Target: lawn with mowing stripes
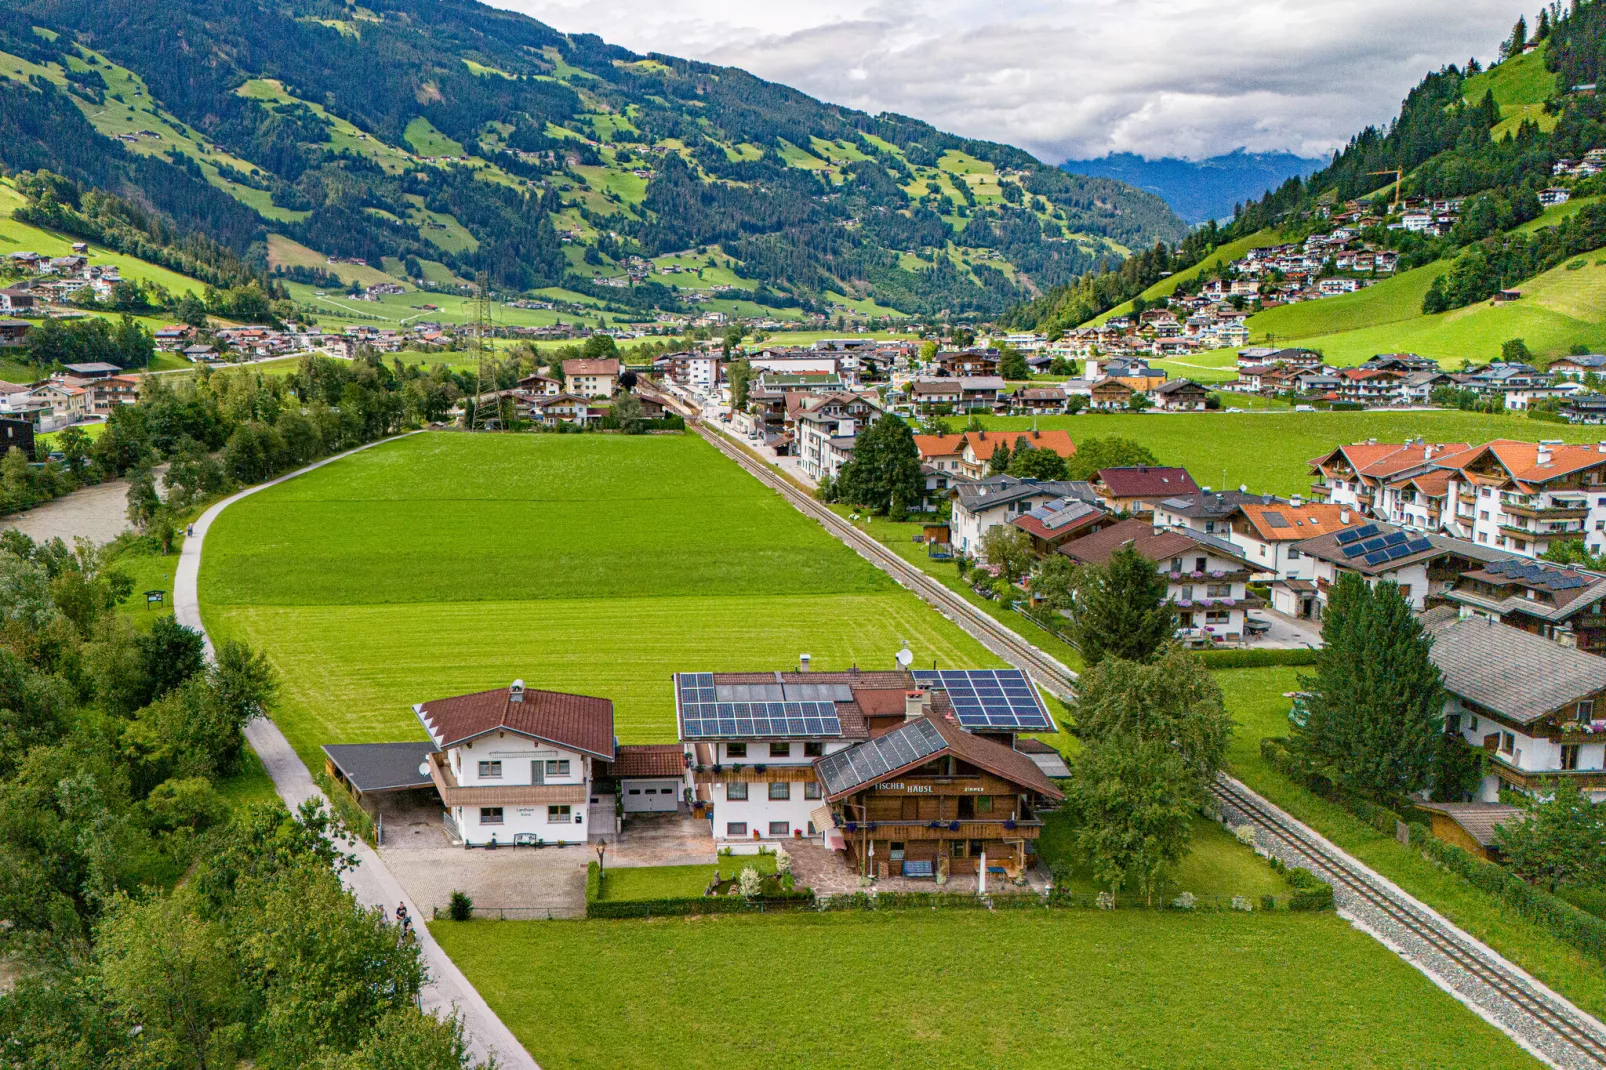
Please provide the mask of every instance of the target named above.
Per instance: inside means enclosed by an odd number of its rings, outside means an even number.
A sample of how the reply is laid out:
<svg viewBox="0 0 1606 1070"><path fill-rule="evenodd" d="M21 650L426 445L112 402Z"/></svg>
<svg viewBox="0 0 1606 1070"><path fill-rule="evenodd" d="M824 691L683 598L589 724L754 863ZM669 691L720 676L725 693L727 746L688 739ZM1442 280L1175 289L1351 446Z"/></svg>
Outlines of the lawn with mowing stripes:
<svg viewBox="0 0 1606 1070"><path fill-rule="evenodd" d="M671 672L790 668L807 651L817 668L886 667L906 639L920 664L998 666L999 659L694 436L480 435L433 432L382 445L242 500L223 513L208 534L199 587L206 624L218 635L242 638L265 650L280 670L284 687L275 717L304 760L319 761L323 743L422 739L413 703L524 679L532 686L604 696L615 702L617 734L626 742L674 740Z"/></svg>
<svg viewBox="0 0 1606 1070"><path fill-rule="evenodd" d="M648 921L431 923L435 937L540 1064L548 1069L742 1067L746 1070L1010 1067L1061 1070L1118 1067L1538 1067L1537 1062L1385 949L1333 915L1054 910L745 915Z"/></svg>

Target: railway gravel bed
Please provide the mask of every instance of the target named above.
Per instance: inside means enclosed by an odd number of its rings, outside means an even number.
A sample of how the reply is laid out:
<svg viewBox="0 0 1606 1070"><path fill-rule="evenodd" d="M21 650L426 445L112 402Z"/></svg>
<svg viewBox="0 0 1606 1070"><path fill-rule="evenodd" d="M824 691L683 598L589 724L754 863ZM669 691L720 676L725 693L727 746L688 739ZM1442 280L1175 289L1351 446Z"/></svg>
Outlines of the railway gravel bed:
<svg viewBox="0 0 1606 1070"><path fill-rule="evenodd" d="M1606 1027L1442 916L1237 781L1223 775L1214 790L1225 819L1234 824L1248 823L1255 829L1257 848L1291 866L1303 866L1333 885L1335 904L1341 915L1385 945L1441 987L1549 1066L1570 1070L1598 1070L1606 1065Z"/></svg>

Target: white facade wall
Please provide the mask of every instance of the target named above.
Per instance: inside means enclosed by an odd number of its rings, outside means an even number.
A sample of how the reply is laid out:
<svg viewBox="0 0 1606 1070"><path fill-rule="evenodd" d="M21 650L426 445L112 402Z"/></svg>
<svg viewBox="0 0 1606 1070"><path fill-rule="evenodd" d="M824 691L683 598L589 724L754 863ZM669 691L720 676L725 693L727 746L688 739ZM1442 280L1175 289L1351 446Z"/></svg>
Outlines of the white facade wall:
<svg viewBox="0 0 1606 1070"><path fill-rule="evenodd" d="M809 836L810 814L824 804L823 792L817 780L785 782L789 798L772 800L769 796L770 782L760 779L755 770L752 780L746 781L747 799L732 799L729 784L719 782L711 786L712 832L717 844L738 850L746 843L755 851L758 843L794 839L793 831L800 831L805 838ZM771 754L771 741L726 741L713 744L715 762L727 768L738 763L749 770L758 765L769 767L811 767L818 757L845 749L853 744L850 740L822 740L822 755L807 755L804 740L773 741L787 745L788 753L784 756ZM771 832L771 822L786 822L786 831ZM731 743L745 743L745 754L731 752Z"/></svg>
<svg viewBox="0 0 1606 1070"><path fill-rule="evenodd" d="M1481 748L1485 736L1501 733L1501 741L1495 753L1498 759L1526 773L1558 772L1562 770L1562 744L1552 740L1534 737L1518 729L1510 728L1470 710L1455 696L1449 696L1445 705L1446 717L1460 715L1461 736L1470 745ZM1580 743L1577 771L1599 771L1606 768L1606 741L1599 743ZM1484 778L1480 797L1485 801L1498 801L1499 778L1491 774ZM1606 791L1585 792L1595 802L1606 800Z"/></svg>
<svg viewBox="0 0 1606 1070"><path fill-rule="evenodd" d="M510 844L519 833L538 836L546 842L586 843L589 831L585 823L590 782L587 756L509 733L499 738L488 736L448 750L448 761L460 787L469 788L529 786L536 783L578 785L583 791L579 802L557 805L569 808L565 818L545 804L522 806L503 804L498 807L454 806L451 812L461 836L470 845L488 844L494 836L497 843ZM548 763L558 763L569 762L566 774ZM487 810L501 809L500 824ZM542 763L539 781L533 766L534 762ZM482 762L488 766L482 774Z"/></svg>

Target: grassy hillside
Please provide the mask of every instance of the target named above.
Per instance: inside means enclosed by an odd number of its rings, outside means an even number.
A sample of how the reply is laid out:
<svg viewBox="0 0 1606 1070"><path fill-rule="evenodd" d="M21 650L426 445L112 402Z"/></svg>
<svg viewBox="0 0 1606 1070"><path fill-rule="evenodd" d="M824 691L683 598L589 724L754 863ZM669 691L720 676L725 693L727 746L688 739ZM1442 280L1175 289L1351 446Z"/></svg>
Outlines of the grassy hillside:
<svg viewBox="0 0 1606 1070"><path fill-rule="evenodd" d="M1557 75L1545 68L1545 56L1548 45L1543 43L1533 52L1509 59L1467 79L1463 85L1463 97L1472 104L1480 101L1486 93L1491 93L1500 110L1501 122L1491 130L1491 137L1497 139L1512 135L1524 120L1533 120L1543 132L1553 129L1558 117L1544 113L1543 102L1551 96L1556 87Z"/></svg>
<svg viewBox="0 0 1606 1070"><path fill-rule="evenodd" d="M1534 353L1542 358L1564 355L1572 346L1582 344L1597 350L1606 345L1606 249L1596 250L1521 284L1522 299L1504 305L1485 302L1433 316L1419 315L1377 325L1317 334L1278 334L1278 343L1320 349L1332 363L1350 367L1383 352L1412 352L1437 359L1447 366L1458 365L1462 359L1480 362L1499 357L1503 341L1520 336ZM1319 304L1334 304L1347 298L1337 298Z"/></svg>
<svg viewBox="0 0 1606 1070"><path fill-rule="evenodd" d="M1422 300L1434 279L1449 268L1449 261L1439 261L1392 277L1350 294L1282 306L1251 316L1247 322L1253 342L1273 342L1389 324L1421 317Z"/></svg>

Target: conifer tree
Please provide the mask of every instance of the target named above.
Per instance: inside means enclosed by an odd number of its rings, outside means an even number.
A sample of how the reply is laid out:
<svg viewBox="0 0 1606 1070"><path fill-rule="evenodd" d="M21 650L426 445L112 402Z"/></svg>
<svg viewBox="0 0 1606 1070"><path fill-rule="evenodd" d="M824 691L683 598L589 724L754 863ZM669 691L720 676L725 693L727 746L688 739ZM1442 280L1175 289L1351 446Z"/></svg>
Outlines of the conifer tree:
<svg viewBox="0 0 1606 1070"><path fill-rule="evenodd" d="M1069 618L1068 635L1091 667L1109 656L1144 663L1153 660L1173 637L1176 625L1175 609L1168 599L1167 581L1152 562L1129 545L1117 550L1105 564L1084 566L1079 576Z"/></svg>
<svg viewBox="0 0 1606 1070"><path fill-rule="evenodd" d="M1430 786L1443 727L1442 675L1429 656L1431 642L1396 583L1370 585L1351 572L1330 587L1315 675L1304 680L1306 721L1294 731L1295 747L1311 762L1345 788L1384 800Z"/></svg>

